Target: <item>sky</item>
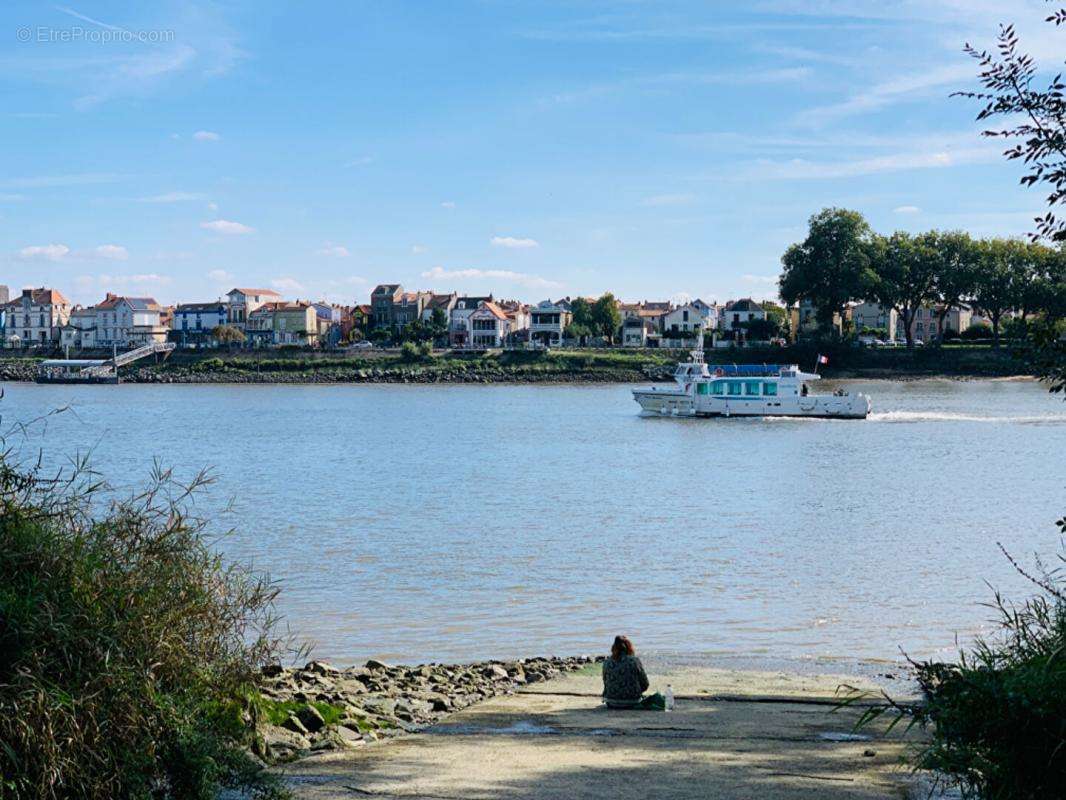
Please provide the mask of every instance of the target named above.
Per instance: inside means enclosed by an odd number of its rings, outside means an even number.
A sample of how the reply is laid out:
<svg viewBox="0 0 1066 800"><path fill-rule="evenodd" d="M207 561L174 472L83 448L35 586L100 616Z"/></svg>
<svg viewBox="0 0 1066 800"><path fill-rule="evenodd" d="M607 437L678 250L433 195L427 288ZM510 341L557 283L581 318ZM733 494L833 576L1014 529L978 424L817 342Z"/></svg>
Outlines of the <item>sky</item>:
<svg viewBox="0 0 1066 800"><path fill-rule="evenodd" d="M482 0L345 2L100 2L73 0L74 6L8 0L0 11L0 284L56 287L78 304L98 303L107 291L156 298L163 303L211 301L235 286L274 288L289 298L365 304L375 283L529 300L611 292L624 300L772 298L784 248L804 237L807 219L826 205L859 209L877 231L963 229L980 236L1025 234L1042 208L1043 193L1018 186L1021 169L1002 158L1003 143L981 138L974 102L948 95L976 87L976 64L961 51L966 42L989 48L1001 22L1015 22L1025 48L1052 70L1066 55L1066 34L1043 22L1049 7L1043 2L972 0L747 0L741 3L670 0Z"/></svg>

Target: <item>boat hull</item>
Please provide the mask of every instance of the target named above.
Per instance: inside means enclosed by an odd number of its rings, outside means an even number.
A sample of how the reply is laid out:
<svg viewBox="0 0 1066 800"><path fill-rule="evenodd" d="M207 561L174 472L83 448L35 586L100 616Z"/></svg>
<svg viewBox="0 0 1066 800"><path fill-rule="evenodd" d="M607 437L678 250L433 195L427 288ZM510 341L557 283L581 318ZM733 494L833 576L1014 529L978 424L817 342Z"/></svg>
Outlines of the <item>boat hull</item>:
<svg viewBox="0 0 1066 800"><path fill-rule="evenodd" d="M785 417L838 419L865 419L870 411L870 400L864 395L816 395L799 398L724 399L704 396L695 399L687 392L650 388L633 390L634 399L641 407L641 415L652 417Z"/></svg>

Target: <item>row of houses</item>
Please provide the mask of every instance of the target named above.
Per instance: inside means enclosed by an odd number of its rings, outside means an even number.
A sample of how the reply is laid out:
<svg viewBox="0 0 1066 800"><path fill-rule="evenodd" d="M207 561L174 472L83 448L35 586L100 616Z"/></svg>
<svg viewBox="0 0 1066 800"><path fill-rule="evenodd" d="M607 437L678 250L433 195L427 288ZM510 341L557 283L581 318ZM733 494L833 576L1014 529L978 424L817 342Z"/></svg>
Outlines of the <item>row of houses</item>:
<svg viewBox="0 0 1066 800"><path fill-rule="evenodd" d="M348 340L353 328L368 334L380 329L393 335L416 323L423 325L425 334L457 348L496 348L530 342L554 347L565 343L574 317L574 301L567 297L530 304L512 300L425 291L407 292L401 284L380 284L372 290L369 304L343 306L322 301L285 300L274 289L235 288L216 301L163 306L153 298L107 294L101 302L88 307L73 306L58 289L45 287L24 289L15 299L8 299L6 287L0 286L0 337L7 346L29 345L60 346L76 349L127 347L169 340L188 348L217 346L216 332L222 325L236 331L235 340L256 346L333 345ZM650 301L617 304L621 321L617 339L625 347L644 347L677 343L701 328L727 339L744 337L756 321L767 319L767 306L748 297L720 305L697 298L686 302ZM906 336L897 311L871 303L858 303L833 318L835 326L861 332L869 328L881 331L891 340ZM932 339L948 331L962 332L980 319L966 306L943 310L931 304L920 308L911 323L913 339ZM789 310L788 327L793 336L817 329L817 308L805 301Z"/></svg>
<svg viewBox="0 0 1066 800"><path fill-rule="evenodd" d="M274 289L234 288L222 300L164 306L151 297L126 296L109 293L97 304L85 307L73 305L58 289L41 287L23 290L20 296L0 301L0 334L6 346L60 346L73 349L122 348L170 340L182 346L192 348L217 345L215 331L221 326L227 326L243 333L245 341L259 345L308 344L335 344L345 337L353 324L351 309L324 302L286 301Z"/></svg>

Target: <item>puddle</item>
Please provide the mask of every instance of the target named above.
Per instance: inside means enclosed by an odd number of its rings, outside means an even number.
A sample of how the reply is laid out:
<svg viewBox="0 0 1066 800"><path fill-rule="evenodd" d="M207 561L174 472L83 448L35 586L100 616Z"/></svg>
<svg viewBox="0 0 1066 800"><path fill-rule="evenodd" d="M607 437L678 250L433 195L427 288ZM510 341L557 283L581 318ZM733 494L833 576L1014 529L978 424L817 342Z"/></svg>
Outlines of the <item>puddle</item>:
<svg viewBox="0 0 1066 800"><path fill-rule="evenodd" d="M841 732L824 732L819 734L819 738L826 741L839 742L846 742L869 741L873 738L869 735Z"/></svg>

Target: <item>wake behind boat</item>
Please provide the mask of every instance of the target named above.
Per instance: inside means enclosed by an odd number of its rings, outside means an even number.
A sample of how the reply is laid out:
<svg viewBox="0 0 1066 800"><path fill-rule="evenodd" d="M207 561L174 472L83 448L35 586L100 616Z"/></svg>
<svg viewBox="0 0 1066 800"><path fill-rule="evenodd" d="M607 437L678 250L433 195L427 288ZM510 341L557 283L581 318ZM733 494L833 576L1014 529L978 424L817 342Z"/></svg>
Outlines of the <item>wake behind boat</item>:
<svg viewBox="0 0 1066 800"><path fill-rule="evenodd" d="M702 329L697 334L697 347L690 352L690 361L679 363L674 374L675 385L670 387L646 387L633 390L634 399L640 404L642 416L711 417L756 416L778 416L849 419L865 419L871 410L870 399L863 393L851 394L840 389L830 395L809 394L807 383L821 379L820 374L802 372L797 365L720 365L710 369L704 360Z"/></svg>

